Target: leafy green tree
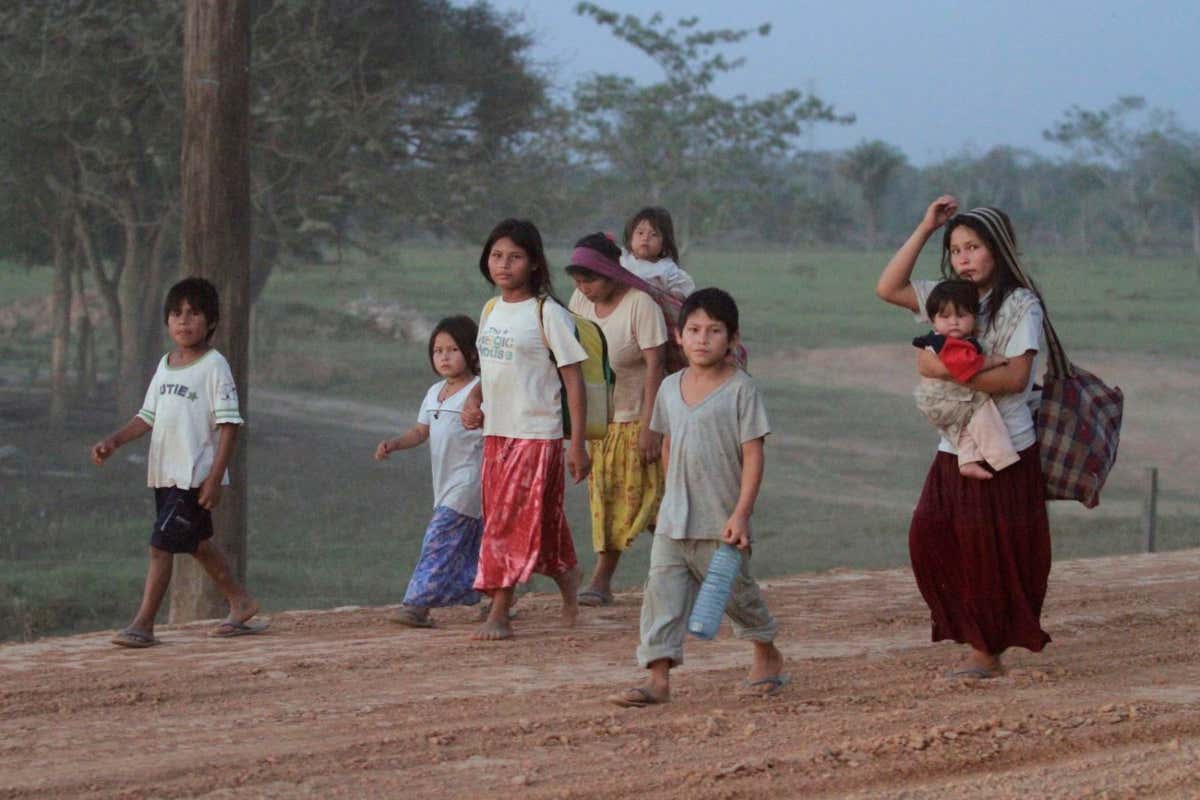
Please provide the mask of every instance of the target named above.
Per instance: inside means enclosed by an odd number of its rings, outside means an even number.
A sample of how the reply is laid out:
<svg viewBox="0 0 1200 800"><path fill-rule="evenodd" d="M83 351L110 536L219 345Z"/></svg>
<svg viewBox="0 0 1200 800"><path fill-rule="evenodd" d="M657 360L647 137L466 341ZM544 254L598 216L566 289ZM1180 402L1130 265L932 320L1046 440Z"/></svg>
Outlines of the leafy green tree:
<svg viewBox="0 0 1200 800"><path fill-rule="evenodd" d="M1182 204L1190 213L1192 250L1197 259L1200 269L1200 135L1172 124L1163 129L1150 131L1140 138L1139 143L1154 175L1159 192L1172 200Z"/></svg>
<svg viewBox="0 0 1200 800"><path fill-rule="evenodd" d="M487 189L492 164L508 171L532 163L548 107L544 80L528 63L529 40L513 22L482 3L462 8L445 0L264 0L254 4L251 105L251 184L254 213L251 294L256 297L275 267L297 256L312 260L328 245L434 224L468 232L495 209L536 191L525 184L499 198ZM32 260L63 254L63 271L81 263L101 296L112 326L118 414L134 411L162 338L158 307L166 281L181 271L179 245L182 19L180 4L138 0L105 4L89 0L50 0L0 7L0 142L5 198L0 211L7 249Z"/></svg>
<svg viewBox="0 0 1200 800"><path fill-rule="evenodd" d="M644 20L632 15L620 15L587 1L577 4L576 13L589 18L653 60L663 72L663 79L646 87L617 74L596 75L579 82L574 93L578 150L594 167L609 174L623 189L621 200L625 209L650 203L670 207L682 246L696 230L719 230L731 212L755 187L744 169L749 161L760 165L786 156L807 127L816 122L851 123L854 116L840 114L818 97L791 88L754 101L743 96L724 98L713 93L714 81L741 66L743 58L729 59L722 51L749 38L768 36L770 25L744 29L702 29L696 17L681 19L671 26L657 13Z"/></svg>
<svg viewBox="0 0 1200 800"><path fill-rule="evenodd" d="M1092 181L1104 186L1102 197L1113 206L1111 211L1099 207L1091 219L1084 220L1084 225L1101 225L1121 236L1125 250L1132 252L1148 249L1153 238L1154 224L1159 208L1151 176L1140 161L1140 141L1146 130L1146 123L1138 120L1147 109L1144 97L1122 96L1107 108L1095 111L1073 106L1065 112L1062 119L1042 134L1045 139L1068 148L1076 161L1090 172ZM1158 114L1151 113L1149 123L1152 128L1157 121Z"/></svg>
<svg viewBox="0 0 1200 800"><path fill-rule="evenodd" d="M888 188L897 171L907 163L905 155L897 148L880 140L865 141L848 151L839 163L839 172L859 187L866 210L866 236L868 247L877 247L882 208Z"/></svg>

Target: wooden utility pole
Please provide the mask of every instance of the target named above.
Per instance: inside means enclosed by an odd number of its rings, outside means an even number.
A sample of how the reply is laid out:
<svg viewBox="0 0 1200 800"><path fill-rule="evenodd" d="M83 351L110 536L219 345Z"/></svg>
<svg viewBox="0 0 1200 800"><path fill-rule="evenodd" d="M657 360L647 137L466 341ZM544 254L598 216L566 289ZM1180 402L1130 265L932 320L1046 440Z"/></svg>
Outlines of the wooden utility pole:
<svg viewBox="0 0 1200 800"><path fill-rule="evenodd" d="M220 319L213 345L228 359L239 391L242 415L247 416L250 291L249 69L250 65L250 0L187 0L185 9L183 78L185 102L181 167L183 221L182 240L182 273L202 276L212 281L220 293ZM248 430L243 426L229 471L231 482L213 516L217 542L224 550L240 581L244 581L246 569L247 467ZM172 623L223 616L227 609L219 592L192 557L177 558L169 618Z"/></svg>

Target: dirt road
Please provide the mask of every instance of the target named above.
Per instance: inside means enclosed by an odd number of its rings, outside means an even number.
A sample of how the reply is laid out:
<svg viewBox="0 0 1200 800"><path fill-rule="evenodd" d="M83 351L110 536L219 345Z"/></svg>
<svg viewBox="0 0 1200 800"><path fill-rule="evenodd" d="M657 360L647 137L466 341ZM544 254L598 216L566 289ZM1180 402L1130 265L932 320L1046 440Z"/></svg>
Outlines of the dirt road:
<svg viewBox="0 0 1200 800"><path fill-rule="evenodd" d="M782 623L781 641L793 682L776 698L743 699L734 694L749 653L725 631L714 643L689 642L671 705L630 711L606 705L604 696L641 678L633 663L639 596L625 593L614 608L586 611L580 626L567 632L556 624L554 598L534 595L521 601L517 640L484 645L470 642L471 613L442 613L438 630L414 631L390 625L382 608L276 614L269 634L225 641L206 639L203 626L159 629L164 645L145 651L121 651L96 634L0 647L0 797L343 797L714 798L813 797L1199 797L1200 782L1200 551L1059 563L1052 576L1045 623L1055 640L1043 655L1012 653L1007 676L983 683L940 678L957 655L953 646L927 644L926 613L907 570L832 573L770 581L767 598Z"/></svg>

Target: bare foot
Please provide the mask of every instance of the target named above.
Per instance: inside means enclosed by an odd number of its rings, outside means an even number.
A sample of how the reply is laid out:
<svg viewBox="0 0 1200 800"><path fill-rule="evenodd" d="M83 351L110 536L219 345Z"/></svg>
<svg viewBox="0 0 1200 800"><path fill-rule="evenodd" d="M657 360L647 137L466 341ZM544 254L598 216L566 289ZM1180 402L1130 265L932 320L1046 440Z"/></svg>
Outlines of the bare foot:
<svg viewBox="0 0 1200 800"><path fill-rule="evenodd" d="M959 466L960 473L963 477L981 480L989 480L993 478L993 474L989 471L979 462L969 462Z"/></svg>
<svg viewBox="0 0 1200 800"><path fill-rule="evenodd" d="M260 607L258 601L247 593L246 593L230 604L229 620L238 623L244 623L256 615Z"/></svg>
<svg viewBox="0 0 1200 800"><path fill-rule="evenodd" d="M510 624L506 621L494 621L489 619L475 631L471 638L475 640L484 641L496 641L513 638L513 630Z"/></svg>
<svg viewBox="0 0 1200 800"><path fill-rule="evenodd" d="M561 619L565 627L574 627L578 618L578 593L582 576L580 568L576 567L568 572L554 578L562 596L563 602Z"/></svg>
<svg viewBox="0 0 1200 800"><path fill-rule="evenodd" d="M948 677L983 678L992 678L1003 674L1004 668L1000 656L991 654L972 648L970 655L948 673Z"/></svg>

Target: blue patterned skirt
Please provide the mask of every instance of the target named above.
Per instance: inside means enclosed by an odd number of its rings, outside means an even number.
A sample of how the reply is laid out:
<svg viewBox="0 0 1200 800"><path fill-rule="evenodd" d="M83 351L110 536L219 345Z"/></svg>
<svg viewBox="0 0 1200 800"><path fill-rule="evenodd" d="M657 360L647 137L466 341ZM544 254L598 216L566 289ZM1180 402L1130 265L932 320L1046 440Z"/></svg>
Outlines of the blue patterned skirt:
<svg viewBox="0 0 1200 800"><path fill-rule="evenodd" d="M425 532L419 559L409 583L403 601L404 605L427 607L442 607L460 605L473 605L479 602L481 595L473 589L479 558L483 526L481 519L463 515L445 506L437 506Z"/></svg>

